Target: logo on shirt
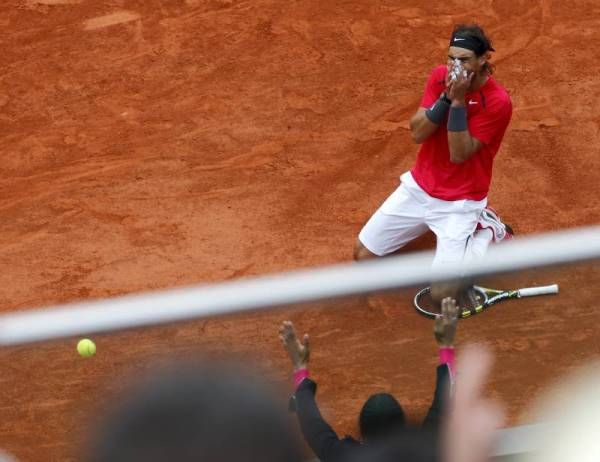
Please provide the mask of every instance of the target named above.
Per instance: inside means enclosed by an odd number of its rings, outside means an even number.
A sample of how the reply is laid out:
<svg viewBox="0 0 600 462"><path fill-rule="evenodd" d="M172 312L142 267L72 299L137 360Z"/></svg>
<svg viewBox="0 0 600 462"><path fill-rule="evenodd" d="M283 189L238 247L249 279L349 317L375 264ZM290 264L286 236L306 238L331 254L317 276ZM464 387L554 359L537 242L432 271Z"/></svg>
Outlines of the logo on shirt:
<svg viewBox="0 0 600 462"><path fill-rule="evenodd" d="M464 38L454 38L454 41L463 41L467 39Z"/></svg>
<svg viewBox="0 0 600 462"><path fill-rule="evenodd" d="M478 104L478 101L470 100L469 99L468 104L471 105Z"/></svg>

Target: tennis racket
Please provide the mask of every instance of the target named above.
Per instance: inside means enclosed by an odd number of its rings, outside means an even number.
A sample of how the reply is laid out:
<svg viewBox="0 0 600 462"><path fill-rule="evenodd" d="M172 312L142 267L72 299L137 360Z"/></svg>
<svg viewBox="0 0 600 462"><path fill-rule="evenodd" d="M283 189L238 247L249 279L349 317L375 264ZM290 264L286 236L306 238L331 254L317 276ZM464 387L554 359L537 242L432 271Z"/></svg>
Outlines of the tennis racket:
<svg viewBox="0 0 600 462"><path fill-rule="evenodd" d="M559 293L559 288L557 284L553 284L545 286L524 288L512 290L497 290L474 285L466 293L460 300L457 300L459 307L459 318L466 318L480 313L495 304L504 300L535 296L555 294ZM439 303L435 302L431 296L430 291L430 287L426 287L418 292L414 298L414 306L419 313L430 318L434 318L441 314Z"/></svg>

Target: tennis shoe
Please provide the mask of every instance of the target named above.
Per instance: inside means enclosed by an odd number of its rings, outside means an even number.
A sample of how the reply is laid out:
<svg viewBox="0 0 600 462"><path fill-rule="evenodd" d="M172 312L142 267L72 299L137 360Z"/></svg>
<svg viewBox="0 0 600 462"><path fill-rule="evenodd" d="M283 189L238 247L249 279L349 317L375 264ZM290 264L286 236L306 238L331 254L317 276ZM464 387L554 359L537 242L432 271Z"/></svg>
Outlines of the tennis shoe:
<svg viewBox="0 0 600 462"><path fill-rule="evenodd" d="M500 242L512 239L514 236L514 232L511 226L502 222L499 216L495 210L488 206L482 210L481 214L478 221L477 229L492 229L494 243Z"/></svg>

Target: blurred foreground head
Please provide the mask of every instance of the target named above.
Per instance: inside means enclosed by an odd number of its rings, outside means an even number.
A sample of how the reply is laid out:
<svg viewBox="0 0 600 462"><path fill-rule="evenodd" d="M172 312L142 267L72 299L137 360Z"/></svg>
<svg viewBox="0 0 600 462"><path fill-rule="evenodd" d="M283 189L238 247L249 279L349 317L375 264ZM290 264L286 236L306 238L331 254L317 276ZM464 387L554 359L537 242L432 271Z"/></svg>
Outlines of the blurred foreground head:
<svg viewBox="0 0 600 462"><path fill-rule="evenodd" d="M245 372L239 366L210 364L183 363L161 371L131 387L117 407L111 411L101 423L92 443L88 446L86 460L90 462L156 462L160 461L175 462L201 461L214 462L269 462L300 462L301 456L284 408L276 399L277 393L264 382Z"/></svg>

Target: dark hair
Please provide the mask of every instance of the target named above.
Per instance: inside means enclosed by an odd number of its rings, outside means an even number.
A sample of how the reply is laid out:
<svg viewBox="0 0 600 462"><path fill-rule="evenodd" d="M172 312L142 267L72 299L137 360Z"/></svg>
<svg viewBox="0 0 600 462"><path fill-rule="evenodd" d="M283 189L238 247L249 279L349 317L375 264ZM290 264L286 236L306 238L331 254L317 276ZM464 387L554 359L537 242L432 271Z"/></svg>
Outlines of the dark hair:
<svg viewBox="0 0 600 462"><path fill-rule="evenodd" d="M457 24L454 28L452 35L458 34L458 35L472 38L482 44L482 48L484 51L480 53L474 53L479 57L483 56L491 51L495 51L489 38L485 33L482 27L477 24ZM483 68L491 75L494 71L494 66L490 63L487 60Z"/></svg>
<svg viewBox="0 0 600 462"><path fill-rule="evenodd" d="M398 432L398 430L403 429L406 421L404 411L398 402L392 395L385 393L378 393L370 396L364 404L359 417L359 425L362 438L366 441L368 440L383 439Z"/></svg>
<svg viewBox="0 0 600 462"><path fill-rule="evenodd" d="M278 394L262 380L243 372L241 366L183 363L154 374L132 387L117 407L105 417L88 448L86 460L92 462L155 462L169 460L175 462L209 461L214 462L300 462L302 458L297 439L290 428L287 414L275 399Z"/></svg>

